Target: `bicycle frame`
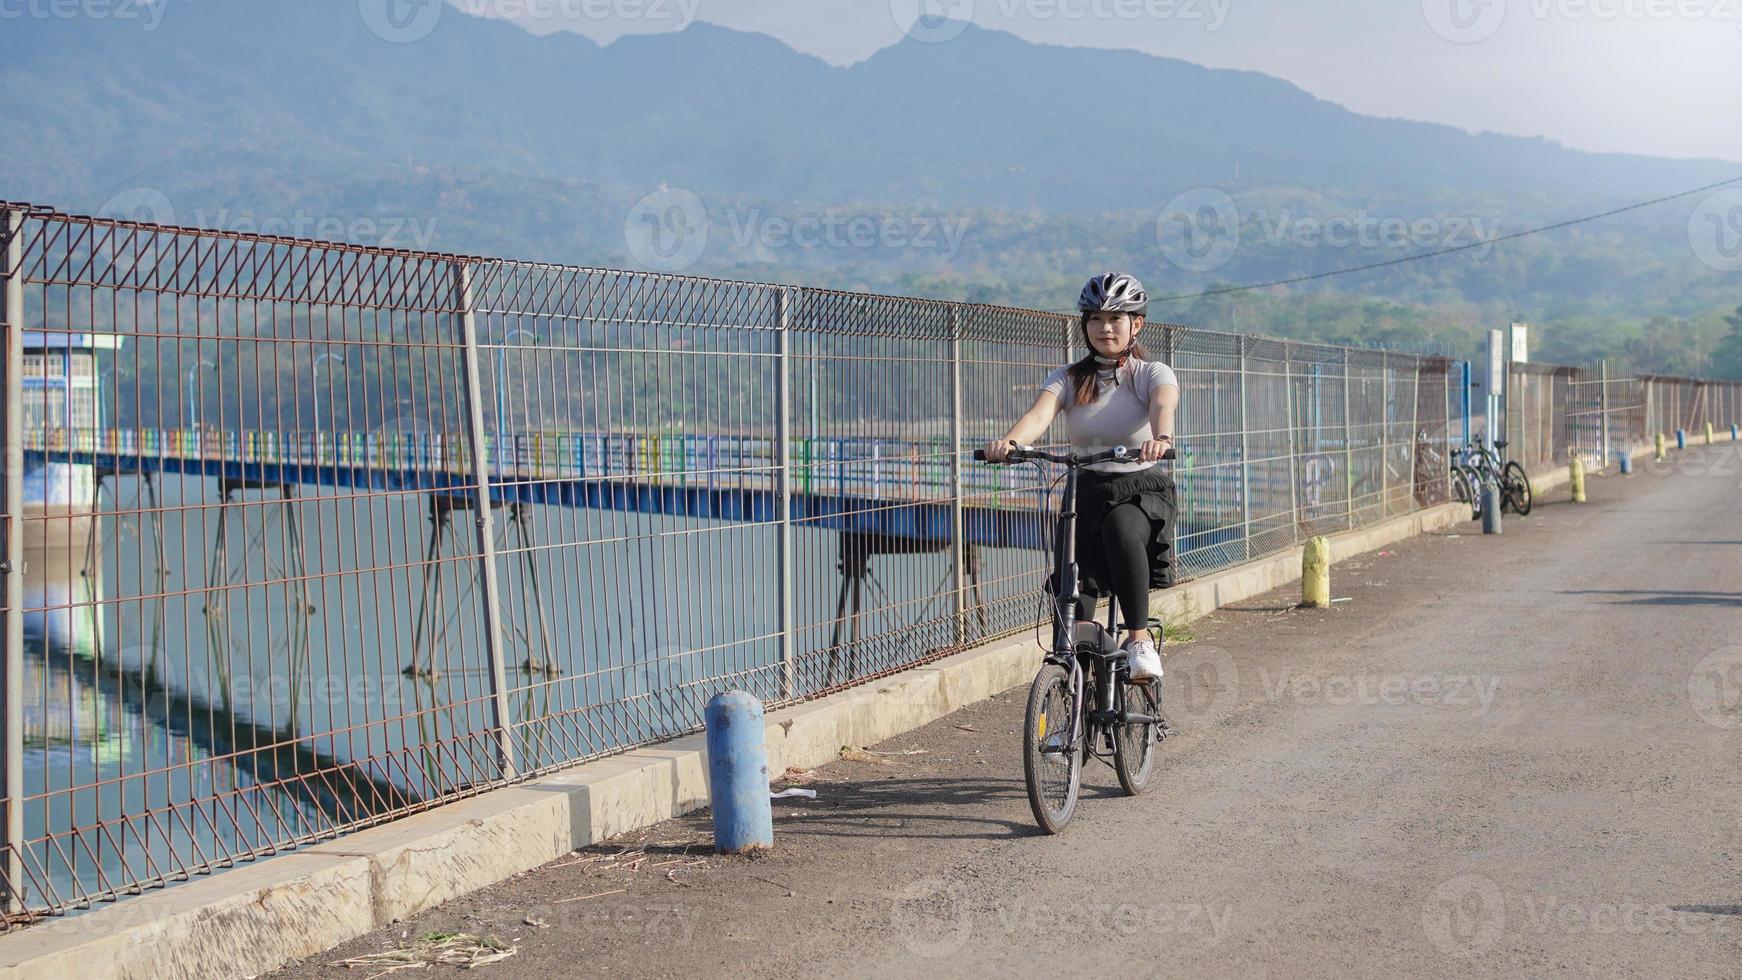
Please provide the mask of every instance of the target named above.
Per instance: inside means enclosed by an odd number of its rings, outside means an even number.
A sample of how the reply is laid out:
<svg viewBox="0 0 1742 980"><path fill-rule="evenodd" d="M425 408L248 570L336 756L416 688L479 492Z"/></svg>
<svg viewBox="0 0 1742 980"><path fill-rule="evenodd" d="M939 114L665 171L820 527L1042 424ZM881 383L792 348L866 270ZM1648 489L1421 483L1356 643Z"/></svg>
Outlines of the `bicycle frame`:
<svg viewBox="0 0 1742 980"><path fill-rule="evenodd" d="M1124 713L1120 700L1114 664L1119 655L1102 653L1081 654L1076 650L1077 602L1081 583L1075 548L1079 469L1097 461L1122 461L1130 458L1124 449L1084 456L1074 453L1062 457L1019 446L1026 458L1039 458L1067 464L1068 469L1061 508L1055 528L1053 617L1054 627L1052 647L1044 661L1060 665L1069 672L1074 708L1066 744L1073 747L1085 734L1084 728L1095 718L1143 722L1160 722L1160 718ZM1098 700L1091 715L1084 712L1083 695L1086 679L1086 660L1093 658ZM1116 596L1109 599L1107 634L1118 644L1118 606ZM1094 752L1093 746L1084 738L1085 751ZM1171 448L1162 459L1175 458ZM984 459L982 451L975 451L975 459Z"/></svg>
<svg viewBox="0 0 1742 980"><path fill-rule="evenodd" d="M1052 651L1046 659L1064 667L1070 673L1073 712L1065 746L1076 746L1084 734L1085 719L1083 711L1084 667L1075 647L1080 578L1075 549L1075 529L1079 465L1070 465L1066 478L1064 496L1055 530L1054 595L1054 631ZM1100 683L1103 678L1097 677L1097 701L1106 700L1108 684ZM1110 602L1110 628L1117 600ZM1106 707L1098 703L1097 708Z"/></svg>
<svg viewBox="0 0 1742 980"><path fill-rule="evenodd" d="M1116 656L1103 653L1083 654L1078 652L1076 638L1080 576L1075 549L1076 509L1079 465L1071 465L1066 477L1065 490L1055 534L1054 582L1058 584L1054 597L1054 633L1052 651L1045 660L1059 664L1070 673L1073 709L1066 745L1073 746L1086 734L1084 730L1092 719L1084 712L1083 697L1087 668L1085 661L1092 659L1097 698L1093 711L1094 718L1123 720L1128 717L1143 722L1154 720L1145 715L1129 716L1123 709L1114 663ZM1119 647L1117 597L1109 597L1107 632ZM1090 741L1085 738L1083 743L1089 753L1099 755Z"/></svg>

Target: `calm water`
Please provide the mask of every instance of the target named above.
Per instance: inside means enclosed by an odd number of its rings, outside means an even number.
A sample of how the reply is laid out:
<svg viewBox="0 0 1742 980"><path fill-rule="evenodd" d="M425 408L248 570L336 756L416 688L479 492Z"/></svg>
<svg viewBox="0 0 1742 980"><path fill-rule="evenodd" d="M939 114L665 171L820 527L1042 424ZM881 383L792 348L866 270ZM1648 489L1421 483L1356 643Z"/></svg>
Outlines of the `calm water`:
<svg viewBox="0 0 1742 980"><path fill-rule="evenodd" d="M278 489L242 491L220 508L216 481L168 476L157 482L154 502L139 477L108 481L97 521L34 521L25 677L27 838L113 821L109 831L34 847L32 861L67 901L74 885L98 890L99 871L117 883L250 850L496 777L492 743L473 737L492 717L474 512L432 513L429 495L304 488L288 503ZM772 701L787 689L778 633L777 537L774 526L530 505L516 521L506 508L495 511L504 659L517 756L523 769L552 765L691 729L713 692L739 686ZM949 643L949 553L875 554L861 596L863 644L828 655L841 597L841 535L801 526L794 533L794 596L800 693L898 665ZM981 581L994 631L1031 620L1033 609L1008 599L1038 584L1039 552L990 548L981 553Z"/></svg>

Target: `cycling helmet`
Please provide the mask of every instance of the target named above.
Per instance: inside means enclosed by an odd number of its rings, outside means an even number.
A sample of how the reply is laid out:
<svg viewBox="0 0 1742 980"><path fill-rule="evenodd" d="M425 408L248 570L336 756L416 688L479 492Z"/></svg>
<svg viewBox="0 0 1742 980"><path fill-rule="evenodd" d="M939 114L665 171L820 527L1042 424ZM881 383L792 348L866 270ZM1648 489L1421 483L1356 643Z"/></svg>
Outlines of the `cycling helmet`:
<svg viewBox="0 0 1742 980"><path fill-rule="evenodd" d="M1082 312L1108 311L1143 315L1147 311L1148 295L1141 283L1135 277L1121 273L1107 273L1090 279L1083 288L1078 301L1078 309Z"/></svg>

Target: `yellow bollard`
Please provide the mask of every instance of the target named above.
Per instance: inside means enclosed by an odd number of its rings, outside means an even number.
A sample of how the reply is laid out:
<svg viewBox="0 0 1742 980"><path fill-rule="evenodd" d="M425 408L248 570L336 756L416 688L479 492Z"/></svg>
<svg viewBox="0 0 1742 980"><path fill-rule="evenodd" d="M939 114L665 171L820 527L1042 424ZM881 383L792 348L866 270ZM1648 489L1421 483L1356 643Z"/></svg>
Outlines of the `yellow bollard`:
<svg viewBox="0 0 1742 980"><path fill-rule="evenodd" d="M1664 434L1660 432L1656 435L1655 448L1655 458L1660 461L1666 459L1666 439Z"/></svg>
<svg viewBox="0 0 1742 980"><path fill-rule="evenodd" d="M1329 579L1331 562L1328 540L1323 536L1314 536L1307 541L1303 550L1302 571L1302 595L1301 606L1308 608L1326 608L1331 604Z"/></svg>
<svg viewBox="0 0 1742 980"><path fill-rule="evenodd" d="M1571 457L1570 466L1570 477L1572 497L1572 503L1586 503L1584 466L1582 458L1575 454Z"/></svg>
<svg viewBox="0 0 1742 980"><path fill-rule="evenodd" d="M1709 446L1713 444L1714 440L1714 424L1708 421L1705 425L1705 444Z"/></svg>

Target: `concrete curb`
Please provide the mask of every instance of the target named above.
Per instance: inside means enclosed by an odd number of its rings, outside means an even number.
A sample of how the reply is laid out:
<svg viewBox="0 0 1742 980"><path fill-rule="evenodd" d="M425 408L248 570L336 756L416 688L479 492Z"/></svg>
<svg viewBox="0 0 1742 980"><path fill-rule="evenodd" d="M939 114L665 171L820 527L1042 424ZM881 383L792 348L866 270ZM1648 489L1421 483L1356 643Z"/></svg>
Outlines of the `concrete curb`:
<svg viewBox="0 0 1742 980"><path fill-rule="evenodd" d="M227 978L264 973L592 844L706 806L708 795L704 736L697 734L579 766L206 878L73 917L54 920L0 937L0 980L68 976L157 980L170 977ZM866 746L914 729L967 705L1029 682L1039 659L1032 634L1007 638L822 699L772 712L767 717L769 772L832 762L843 746ZM1298 547L1177 586L1158 595L1157 611L1171 620L1188 621L1229 603L1258 595L1299 579L1302 549ZM1338 560L1469 519L1467 506L1448 504L1330 537L1332 558Z"/></svg>

